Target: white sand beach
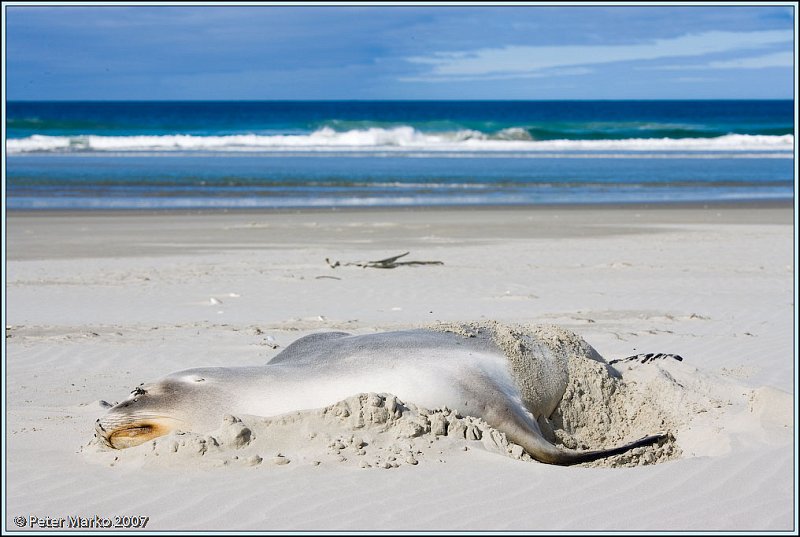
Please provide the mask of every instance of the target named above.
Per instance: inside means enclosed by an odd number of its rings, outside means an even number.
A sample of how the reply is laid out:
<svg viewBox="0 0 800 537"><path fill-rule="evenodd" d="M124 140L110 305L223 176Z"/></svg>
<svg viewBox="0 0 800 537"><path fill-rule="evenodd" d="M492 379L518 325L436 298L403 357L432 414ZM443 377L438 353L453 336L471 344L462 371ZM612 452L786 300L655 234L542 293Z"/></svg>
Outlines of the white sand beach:
<svg viewBox="0 0 800 537"><path fill-rule="evenodd" d="M721 204L708 206L534 207L522 208L228 212L10 212L7 219L6 428L7 530L32 530L46 523L70 525L70 516L130 523L125 517L147 517L146 530L459 531L792 531L797 529L793 208L788 204ZM361 335L443 322L473 321L556 325L579 334L608 361L642 353L674 353L684 359L618 366L631 394L625 414L642 420L651 415L675 437L669 451L570 467L536 463L508 444L491 444L492 431L462 415L462 425L481 428L482 440L425 433L400 445L385 424L368 424L359 431L314 409L264 421L245 416L221 425L214 450L193 435L175 435L125 450L102 450L93 442L94 422L140 383L191 367L263 365L300 336L333 329ZM407 252L402 260L442 262L386 269L362 268L345 263L378 260ZM595 441L618 441L624 434L611 428ZM246 425L254 438L239 442L234 437Z"/></svg>

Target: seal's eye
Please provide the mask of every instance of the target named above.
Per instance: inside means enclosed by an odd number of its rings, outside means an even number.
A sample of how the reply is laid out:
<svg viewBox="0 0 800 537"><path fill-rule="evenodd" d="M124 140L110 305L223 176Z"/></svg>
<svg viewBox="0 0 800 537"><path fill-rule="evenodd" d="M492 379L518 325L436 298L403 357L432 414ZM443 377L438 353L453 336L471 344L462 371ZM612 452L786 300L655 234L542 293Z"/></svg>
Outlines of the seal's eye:
<svg viewBox="0 0 800 537"><path fill-rule="evenodd" d="M139 386L138 386L130 393L135 396L147 394L147 391L142 388Z"/></svg>
<svg viewBox="0 0 800 537"><path fill-rule="evenodd" d="M189 375L187 375L180 378L181 382L194 382L196 383L205 382L206 379L199 375L193 374Z"/></svg>

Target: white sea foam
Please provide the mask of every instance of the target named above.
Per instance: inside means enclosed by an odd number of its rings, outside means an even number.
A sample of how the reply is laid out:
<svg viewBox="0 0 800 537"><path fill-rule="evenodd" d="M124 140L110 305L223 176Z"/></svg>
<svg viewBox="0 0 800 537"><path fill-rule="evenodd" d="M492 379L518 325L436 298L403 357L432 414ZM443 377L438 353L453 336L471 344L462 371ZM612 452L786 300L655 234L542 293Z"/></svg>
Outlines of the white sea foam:
<svg viewBox="0 0 800 537"><path fill-rule="evenodd" d="M363 153L392 155L418 153L457 154L506 152L527 153L554 152L590 152L621 151L625 152L668 151L698 152L721 151L737 152L750 151L780 151L791 157L795 137L789 134L780 136L730 134L714 138L668 138L650 139L643 138L612 140L530 140L523 129L507 129L491 135L471 130L464 130L435 133L422 132L406 125L389 129L379 128L359 129L339 132L326 127L306 135L265 135L249 134L217 136L174 135L152 136L55 136L35 135L25 138L6 140L7 154L97 152L103 153L152 152L164 153L185 152L212 152L323 153Z"/></svg>

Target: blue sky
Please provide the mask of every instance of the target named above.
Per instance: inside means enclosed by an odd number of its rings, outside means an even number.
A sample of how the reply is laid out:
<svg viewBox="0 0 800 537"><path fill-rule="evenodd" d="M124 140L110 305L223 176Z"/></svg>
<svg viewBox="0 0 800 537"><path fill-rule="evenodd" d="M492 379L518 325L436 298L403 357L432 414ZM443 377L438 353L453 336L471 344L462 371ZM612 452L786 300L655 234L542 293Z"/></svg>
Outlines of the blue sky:
<svg viewBox="0 0 800 537"><path fill-rule="evenodd" d="M794 73L794 14L792 6L624 6L608 7L519 5L490 7L444 6L215 6L5 6L7 94L8 100L71 99L557 99L619 99L792 98Z"/></svg>

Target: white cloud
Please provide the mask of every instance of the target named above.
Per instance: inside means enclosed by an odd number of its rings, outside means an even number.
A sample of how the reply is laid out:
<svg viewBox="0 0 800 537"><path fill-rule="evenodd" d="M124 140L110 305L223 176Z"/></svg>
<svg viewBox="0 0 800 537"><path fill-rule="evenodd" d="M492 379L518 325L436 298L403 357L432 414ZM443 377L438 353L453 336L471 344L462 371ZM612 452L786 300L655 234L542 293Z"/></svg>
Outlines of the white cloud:
<svg viewBox="0 0 800 537"><path fill-rule="evenodd" d="M714 78L704 77L679 77L672 80L675 82L688 83L706 83L718 80Z"/></svg>
<svg viewBox="0 0 800 537"><path fill-rule="evenodd" d="M774 67L793 67L793 63L794 59L791 51L786 51L762 56L741 58L731 60L710 62L707 67L714 69L754 69Z"/></svg>
<svg viewBox="0 0 800 537"><path fill-rule="evenodd" d="M530 78L550 78L562 76L574 76L590 74L595 70L583 67L571 67L567 68L549 69L526 73L507 73L461 76L450 76L446 77L425 75L419 76L405 77L398 79L403 82L443 82L500 80Z"/></svg>
<svg viewBox="0 0 800 537"><path fill-rule="evenodd" d="M779 44L791 44L793 37L792 30L771 30L750 32L729 32L713 31L667 39L656 39L648 42L630 45L599 45L511 46L500 48L485 48L472 51L438 52L430 56L406 58L409 62L431 66L429 71L420 75L419 79L434 80L483 79L502 76L508 78L534 75L546 70L629 61L653 60L662 58L699 57L709 54L758 49Z"/></svg>
<svg viewBox="0 0 800 537"><path fill-rule="evenodd" d="M742 57L727 60L713 61L703 63L679 65L667 65L648 67L644 69L651 70L681 71L688 70L731 69L755 69L779 67L792 68L794 60L792 51L785 51L766 55Z"/></svg>

